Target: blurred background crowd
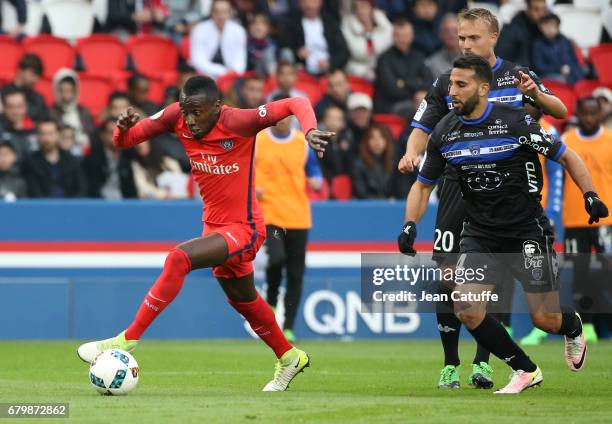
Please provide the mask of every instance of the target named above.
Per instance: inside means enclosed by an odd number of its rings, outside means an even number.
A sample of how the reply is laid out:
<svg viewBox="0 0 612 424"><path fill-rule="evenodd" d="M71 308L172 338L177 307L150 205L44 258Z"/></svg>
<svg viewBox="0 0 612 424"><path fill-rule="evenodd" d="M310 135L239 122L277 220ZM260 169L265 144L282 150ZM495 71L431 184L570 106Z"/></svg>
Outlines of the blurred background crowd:
<svg viewBox="0 0 612 424"><path fill-rule="evenodd" d="M456 13L465 7L484 7L496 13L502 26L496 52L500 57L532 68L566 104L572 115L577 98L594 95L601 102L603 124L612 128L612 8L607 0L495 0L476 2L457 0L1 0L0 71L1 101L0 126L0 198L7 200L26 197L63 198L67 197L173 199L192 198L197 191L189 174L189 163L176 136L166 135L126 151L116 151L111 141L117 115L131 105L143 116L150 116L177 99L181 86L191 75L204 74L215 78L228 105L252 109L279 95L308 97L315 108L320 127L338 133L320 164L325 181L320 189L309 193L312 200L391 198L404 199L415 177L398 173L396 166L406 147L411 117L437 76L448 69L458 52ZM574 117L551 121L561 133L577 123Z"/></svg>

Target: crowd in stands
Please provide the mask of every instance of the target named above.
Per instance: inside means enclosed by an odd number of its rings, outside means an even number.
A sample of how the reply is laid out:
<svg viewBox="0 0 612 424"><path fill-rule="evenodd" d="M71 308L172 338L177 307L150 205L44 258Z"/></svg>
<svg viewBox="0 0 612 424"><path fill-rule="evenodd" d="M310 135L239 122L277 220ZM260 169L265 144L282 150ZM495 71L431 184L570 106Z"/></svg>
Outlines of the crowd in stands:
<svg viewBox="0 0 612 424"><path fill-rule="evenodd" d="M189 163L176 136L165 135L126 151L118 151L111 142L116 118L130 105L142 116L150 116L177 99L182 85L191 75L204 74L215 78L228 105L253 109L279 95L308 97L314 106L320 127L337 133L320 163L327 188L324 195L312 192L313 199L404 199L416 176L398 173L397 162L405 150L410 120L435 79L459 56L456 12L473 4L464 0L109 0L104 21L96 18L92 35L66 42L46 34L54 34L53 22L43 17L39 36L25 33L28 12L25 0L10 0L16 9L16 24L0 37L0 49L6 54L15 51L14 65L0 65L1 106L0 121L0 198L7 200L28 197L89 197L102 198L183 199L195 196ZM612 127L612 60L607 60L607 71L585 52L605 50L612 57L609 32L602 28L600 45L585 50L561 32L561 20L548 0L487 0L477 4L497 10L510 3L518 4L516 14L504 20L496 51L500 57L528 66L544 80L558 84L551 89L568 103L588 94L598 96L604 110L605 126ZM573 125L571 118L555 125ZM64 48L56 52L50 45Z"/></svg>

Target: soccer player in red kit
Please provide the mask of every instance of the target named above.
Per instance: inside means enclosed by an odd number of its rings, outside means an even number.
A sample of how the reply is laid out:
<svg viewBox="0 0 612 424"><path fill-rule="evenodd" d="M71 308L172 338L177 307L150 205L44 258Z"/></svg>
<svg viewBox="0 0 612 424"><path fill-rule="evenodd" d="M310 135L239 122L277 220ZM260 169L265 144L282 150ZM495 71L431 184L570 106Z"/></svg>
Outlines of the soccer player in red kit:
<svg viewBox="0 0 612 424"><path fill-rule="evenodd" d="M128 148L164 133L174 132L180 139L189 158L194 178L197 182L204 202L204 230L202 236L180 244L168 253L162 273L146 295L132 323L116 337L84 344L78 348L78 356L89 364L104 350L114 348L130 351L135 348L141 336L153 321L174 299L180 291L185 277L191 270L212 267L213 273L227 296L229 304L247 320L254 331L274 352L278 359L274 378L264 387L263 391L284 391L295 376L310 364L308 355L290 344L284 336L276 321L271 307L259 296L254 283L252 261L265 239L266 229L255 194L253 157L256 133L291 115L296 115L311 147L321 154L333 133L316 130L317 122L310 102L303 98L291 98L263 105L256 109L239 109L222 106L218 89L214 81L208 77L198 76L189 79L183 87L179 102L172 104L149 118L140 121L131 108L119 117L113 143L119 148Z"/></svg>

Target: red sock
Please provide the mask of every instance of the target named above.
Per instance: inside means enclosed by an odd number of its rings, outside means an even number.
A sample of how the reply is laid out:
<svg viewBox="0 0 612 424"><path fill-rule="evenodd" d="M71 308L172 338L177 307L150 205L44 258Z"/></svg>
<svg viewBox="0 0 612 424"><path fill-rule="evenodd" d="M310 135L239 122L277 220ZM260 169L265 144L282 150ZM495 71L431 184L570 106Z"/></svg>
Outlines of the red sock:
<svg viewBox="0 0 612 424"><path fill-rule="evenodd" d="M191 270L191 263L189 257L183 250L175 248L170 251L165 260L163 271L145 297L133 321L126 331L125 338L129 340L138 340L144 332L159 314L172 302L179 292L183 284L184 278Z"/></svg>
<svg viewBox="0 0 612 424"><path fill-rule="evenodd" d="M254 332L273 350L278 359L285 353L293 347L286 339L277 323L272 309L267 302L262 299L258 294L256 299L251 302L234 302L228 298L230 305L236 309L249 323Z"/></svg>

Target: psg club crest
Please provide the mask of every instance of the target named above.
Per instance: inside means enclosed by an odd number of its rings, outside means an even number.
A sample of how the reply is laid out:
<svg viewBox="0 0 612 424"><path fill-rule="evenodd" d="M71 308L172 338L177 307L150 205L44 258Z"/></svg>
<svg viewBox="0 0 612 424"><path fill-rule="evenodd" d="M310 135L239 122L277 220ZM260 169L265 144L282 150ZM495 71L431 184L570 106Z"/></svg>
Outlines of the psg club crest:
<svg viewBox="0 0 612 424"><path fill-rule="evenodd" d="M220 143L221 147L225 150L231 150L234 146L234 141L231 139L227 139L225 140L221 140Z"/></svg>
<svg viewBox="0 0 612 424"><path fill-rule="evenodd" d="M469 146L470 154L473 156L479 156L480 154L480 145L478 144L474 144Z"/></svg>

